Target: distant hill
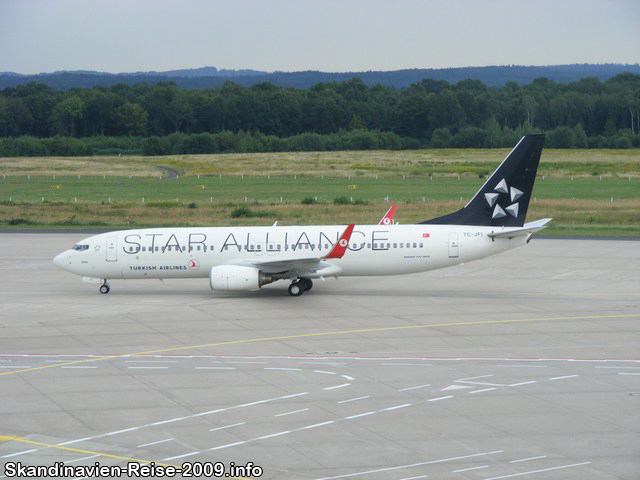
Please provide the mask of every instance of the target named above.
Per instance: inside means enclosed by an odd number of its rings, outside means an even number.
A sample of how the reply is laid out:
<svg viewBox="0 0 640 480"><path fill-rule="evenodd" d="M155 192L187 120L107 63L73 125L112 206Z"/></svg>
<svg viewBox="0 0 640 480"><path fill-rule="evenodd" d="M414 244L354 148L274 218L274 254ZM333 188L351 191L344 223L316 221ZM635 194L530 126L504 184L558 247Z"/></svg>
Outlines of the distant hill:
<svg viewBox="0 0 640 480"><path fill-rule="evenodd" d="M307 88L321 82L342 82L358 76L369 86L378 84L400 88L419 82L425 79L442 80L453 83L468 79L479 80L489 86L500 87L509 82L525 85L540 77L545 77L558 83L570 83L586 77L595 77L604 81L620 73L627 72L640 74L640 64L576 64L572 65L538 66L503 66L469 67L438 69L411 69L392 71L343 72L337 73L313 71L295 72L264 72L252 70L220 70L215 67L208 67L160 72L111 73L88 71L67 71L29 75L7 72L0 73L0 89L27 84L31 82L42 83L58 90L67 90L71 88L90 88L96 86L111 86L122 83L130 85L143 83L154 84L161 82L173 82L180 88L196 89L216 87L230 80L245 87L265 82L284 87Z"/></svg>

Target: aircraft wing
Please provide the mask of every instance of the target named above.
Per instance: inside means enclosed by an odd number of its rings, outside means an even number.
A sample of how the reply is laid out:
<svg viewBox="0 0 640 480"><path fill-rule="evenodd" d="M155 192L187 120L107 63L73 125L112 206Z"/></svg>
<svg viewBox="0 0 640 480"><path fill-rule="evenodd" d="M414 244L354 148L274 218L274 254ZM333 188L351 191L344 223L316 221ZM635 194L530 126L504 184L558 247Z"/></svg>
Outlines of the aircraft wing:
<svg viewBox="0 0 640 480"><path fill-rule="evenodd" d="M494 238L513 238L530 234L543 229L547 227L546 223L548 223L553 219L549 218L545 218L524 224L522 227L514 228L505 228L488 234L489 237Z"/></svg>
<svg viewBox="0 0 640 480"><path fill-rule="evenodd" d="M242 265L251 265L259 268L267 273L279 273L292 272L297 275L329 276L335 275L341 272L340 268L332 263L325 260L330 259L339 259L343 257L347 249L349 241L355 225L350 223L327 255L320 257L281 259L276 260L262 259L249 260L241 262Z"/></svg>

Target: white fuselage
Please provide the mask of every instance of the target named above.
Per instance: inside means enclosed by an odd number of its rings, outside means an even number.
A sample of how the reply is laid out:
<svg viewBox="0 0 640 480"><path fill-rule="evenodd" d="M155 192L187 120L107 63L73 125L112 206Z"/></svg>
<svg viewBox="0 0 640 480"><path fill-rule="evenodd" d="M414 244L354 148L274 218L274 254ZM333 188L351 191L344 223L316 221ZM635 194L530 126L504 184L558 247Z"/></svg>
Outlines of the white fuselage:
<svg viewBox="0 0 640 480"><path fill-rule="evenodd" d="M88 237L54 259L55 264L68 271L84 277L103 279L207 278L213 267L224 265L253 265L266 272L278 273L277 260L290 261L300 259L320 258L328 254L346 226L315 226L163 228L116 231ZM489 234L499 231L500 227L419 224L415 225L364 225L356 226L350 239L348 249L342 258L322 260L324 268L313 272L303 272L305 277L343 276L394 275L432 270L486 257L525 244L530 235L511 238L490 238ZM298 272L292 271L289 276L294 279Z"/></svg>

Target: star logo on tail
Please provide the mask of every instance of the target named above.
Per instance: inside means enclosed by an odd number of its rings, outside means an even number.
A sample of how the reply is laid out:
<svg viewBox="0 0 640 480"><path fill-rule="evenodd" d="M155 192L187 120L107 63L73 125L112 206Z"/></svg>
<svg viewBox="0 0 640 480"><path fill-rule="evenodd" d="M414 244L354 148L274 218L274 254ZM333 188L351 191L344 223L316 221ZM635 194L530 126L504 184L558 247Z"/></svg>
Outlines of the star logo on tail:
<svg viewBox="0 0 640 480"><path fill-rule="evenodd" d="M516 201L523 195L522 191L514 187L509 187L504 177L494 188L494 193L485 193L485 198L490 207L493 208L492 219L497 219L510 215L515 218L517 218L519 210L519 203ZM510 198L511 204L503 208L498 202L500 194L507 194Z"/></svg>

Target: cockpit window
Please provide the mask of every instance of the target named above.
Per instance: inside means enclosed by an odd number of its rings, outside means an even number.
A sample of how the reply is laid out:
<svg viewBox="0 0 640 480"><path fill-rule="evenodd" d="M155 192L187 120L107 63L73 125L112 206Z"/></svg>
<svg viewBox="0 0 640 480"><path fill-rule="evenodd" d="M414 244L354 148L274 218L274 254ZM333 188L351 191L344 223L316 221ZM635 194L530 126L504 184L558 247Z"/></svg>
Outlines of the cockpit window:
<svg viewBox="0 0 640 480"><path fill-rule="evenodd" d="M82 251L90 249L88 244L77 244L72 247L73 250Z"/></svg>

